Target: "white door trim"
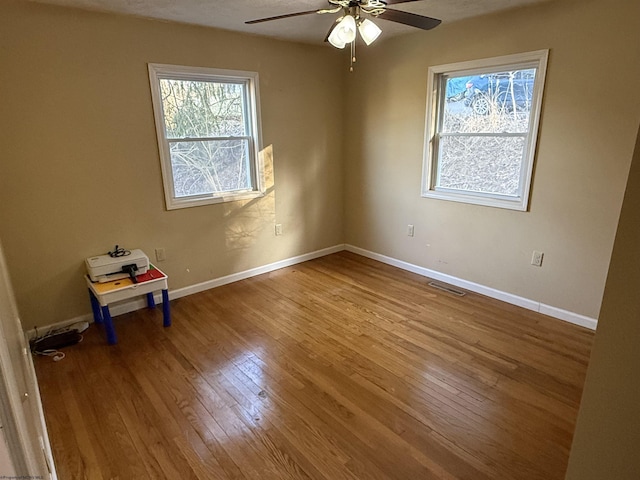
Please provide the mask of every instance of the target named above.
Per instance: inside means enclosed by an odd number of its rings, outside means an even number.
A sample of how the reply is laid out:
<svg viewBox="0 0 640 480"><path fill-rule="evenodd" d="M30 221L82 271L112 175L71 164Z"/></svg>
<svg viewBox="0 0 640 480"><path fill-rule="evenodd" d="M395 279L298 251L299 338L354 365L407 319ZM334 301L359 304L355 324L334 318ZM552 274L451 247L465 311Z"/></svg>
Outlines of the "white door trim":
<svg viewBox="0 0 640 480"><path fill-rule="evenodd" d="M19 477L27 477L57 480L43 413L42 406L31 356L20 321L3 254L0 243L0 418L15 473Z"/></svg>

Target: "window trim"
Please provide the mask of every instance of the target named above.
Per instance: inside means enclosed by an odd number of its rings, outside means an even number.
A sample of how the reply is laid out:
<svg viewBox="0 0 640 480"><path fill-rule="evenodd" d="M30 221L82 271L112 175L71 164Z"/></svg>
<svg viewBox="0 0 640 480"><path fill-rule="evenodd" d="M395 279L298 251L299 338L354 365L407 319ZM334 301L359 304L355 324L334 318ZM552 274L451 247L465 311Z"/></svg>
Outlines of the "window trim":
<svg viewBox="0 0 640 480"><path fill-rule="evenodd" d="M151 93L159 152L165 199L166 210L169 210L248 199L264 196L264 168L262 160L262 143L258 72L231 70L203 67L196 67L149 63L148 67ZM185 197L175 197L169 140L166 136L164 114L160 88L161 79L203 81L218 81L222 83L241 83L246 84L246 93L247 113L250 117L247 121L247 126L251 129L249 137L249 164L252 188L248 190L197 195ZM199 140L190 137L190 141Z"/></svg>
<svg viewBox="0 0 640 480"><path fill-rule="evenodd" d="M522 211L527 211L529 202L539 129L542 105L542 99L547 67L549 49L455 63L429 67L428 71L425 133L422 180L422 197L510 209ZM438 168L437 167L439 147L438 143L443 117L444 89L442 84L447 73L462 76L476 74L478 69L482 69L483 73L501 72L506 68L511 70L536 67L537 69L533 92L529 130L527 135L521 171L519 196L514 196L478 192L462 191L437 187ZM499 134L490 134L494 136L504 136Z"/></svg>

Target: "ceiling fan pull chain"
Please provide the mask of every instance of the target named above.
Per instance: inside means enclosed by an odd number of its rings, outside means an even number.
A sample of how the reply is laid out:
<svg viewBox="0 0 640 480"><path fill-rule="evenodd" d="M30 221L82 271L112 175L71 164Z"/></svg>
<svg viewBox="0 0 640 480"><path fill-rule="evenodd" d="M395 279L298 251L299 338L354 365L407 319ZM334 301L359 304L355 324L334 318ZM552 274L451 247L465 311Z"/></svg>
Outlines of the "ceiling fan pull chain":
<svg viewBox="0 0 640 480"><path fill-rule="evenodd" d="M351 42L351 55L350 68L350 72L353 72L353 65L356 61L356 42L355 40Z"/></svg>

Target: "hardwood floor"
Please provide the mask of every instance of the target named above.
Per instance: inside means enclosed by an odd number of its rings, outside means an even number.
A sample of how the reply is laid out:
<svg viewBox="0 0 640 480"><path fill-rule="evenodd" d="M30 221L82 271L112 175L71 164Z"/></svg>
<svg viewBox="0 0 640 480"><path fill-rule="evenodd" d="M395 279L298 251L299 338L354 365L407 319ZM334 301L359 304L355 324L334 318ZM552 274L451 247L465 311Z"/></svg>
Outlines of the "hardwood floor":
<svg viewBox="0 0 640 480"><path fill-rule="evenodd" d="M107 347L102 331L92 324L82 343L65 349L67 357L59 363L40 356L36 366L59 479L341 479L457 479L490 480L563 479L593 336L591 331L472 293L460 298L428 286L428 279L349 253L343 252L172 301L173 326L163 330L160 309L139 311L115 318L120 344Z"/></svg>

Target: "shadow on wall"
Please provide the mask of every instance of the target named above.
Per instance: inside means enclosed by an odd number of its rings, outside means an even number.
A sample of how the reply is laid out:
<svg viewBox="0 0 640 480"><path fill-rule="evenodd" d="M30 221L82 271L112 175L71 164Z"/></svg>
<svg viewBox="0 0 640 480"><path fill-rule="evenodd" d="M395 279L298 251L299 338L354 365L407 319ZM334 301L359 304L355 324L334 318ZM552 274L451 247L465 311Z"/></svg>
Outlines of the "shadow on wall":
<svg viewBox="0 0 640 480"><path fill-rule="evenodd" d="M265 193L262 197L225 203L224 215L225 219L225 242L228 250L237 250L250 248L256 243L262 231L266 228L271 228L275 223L275 196L273 154L273 146L269 145L259 152L260 160L263 170L263 182Z"/></svg>

